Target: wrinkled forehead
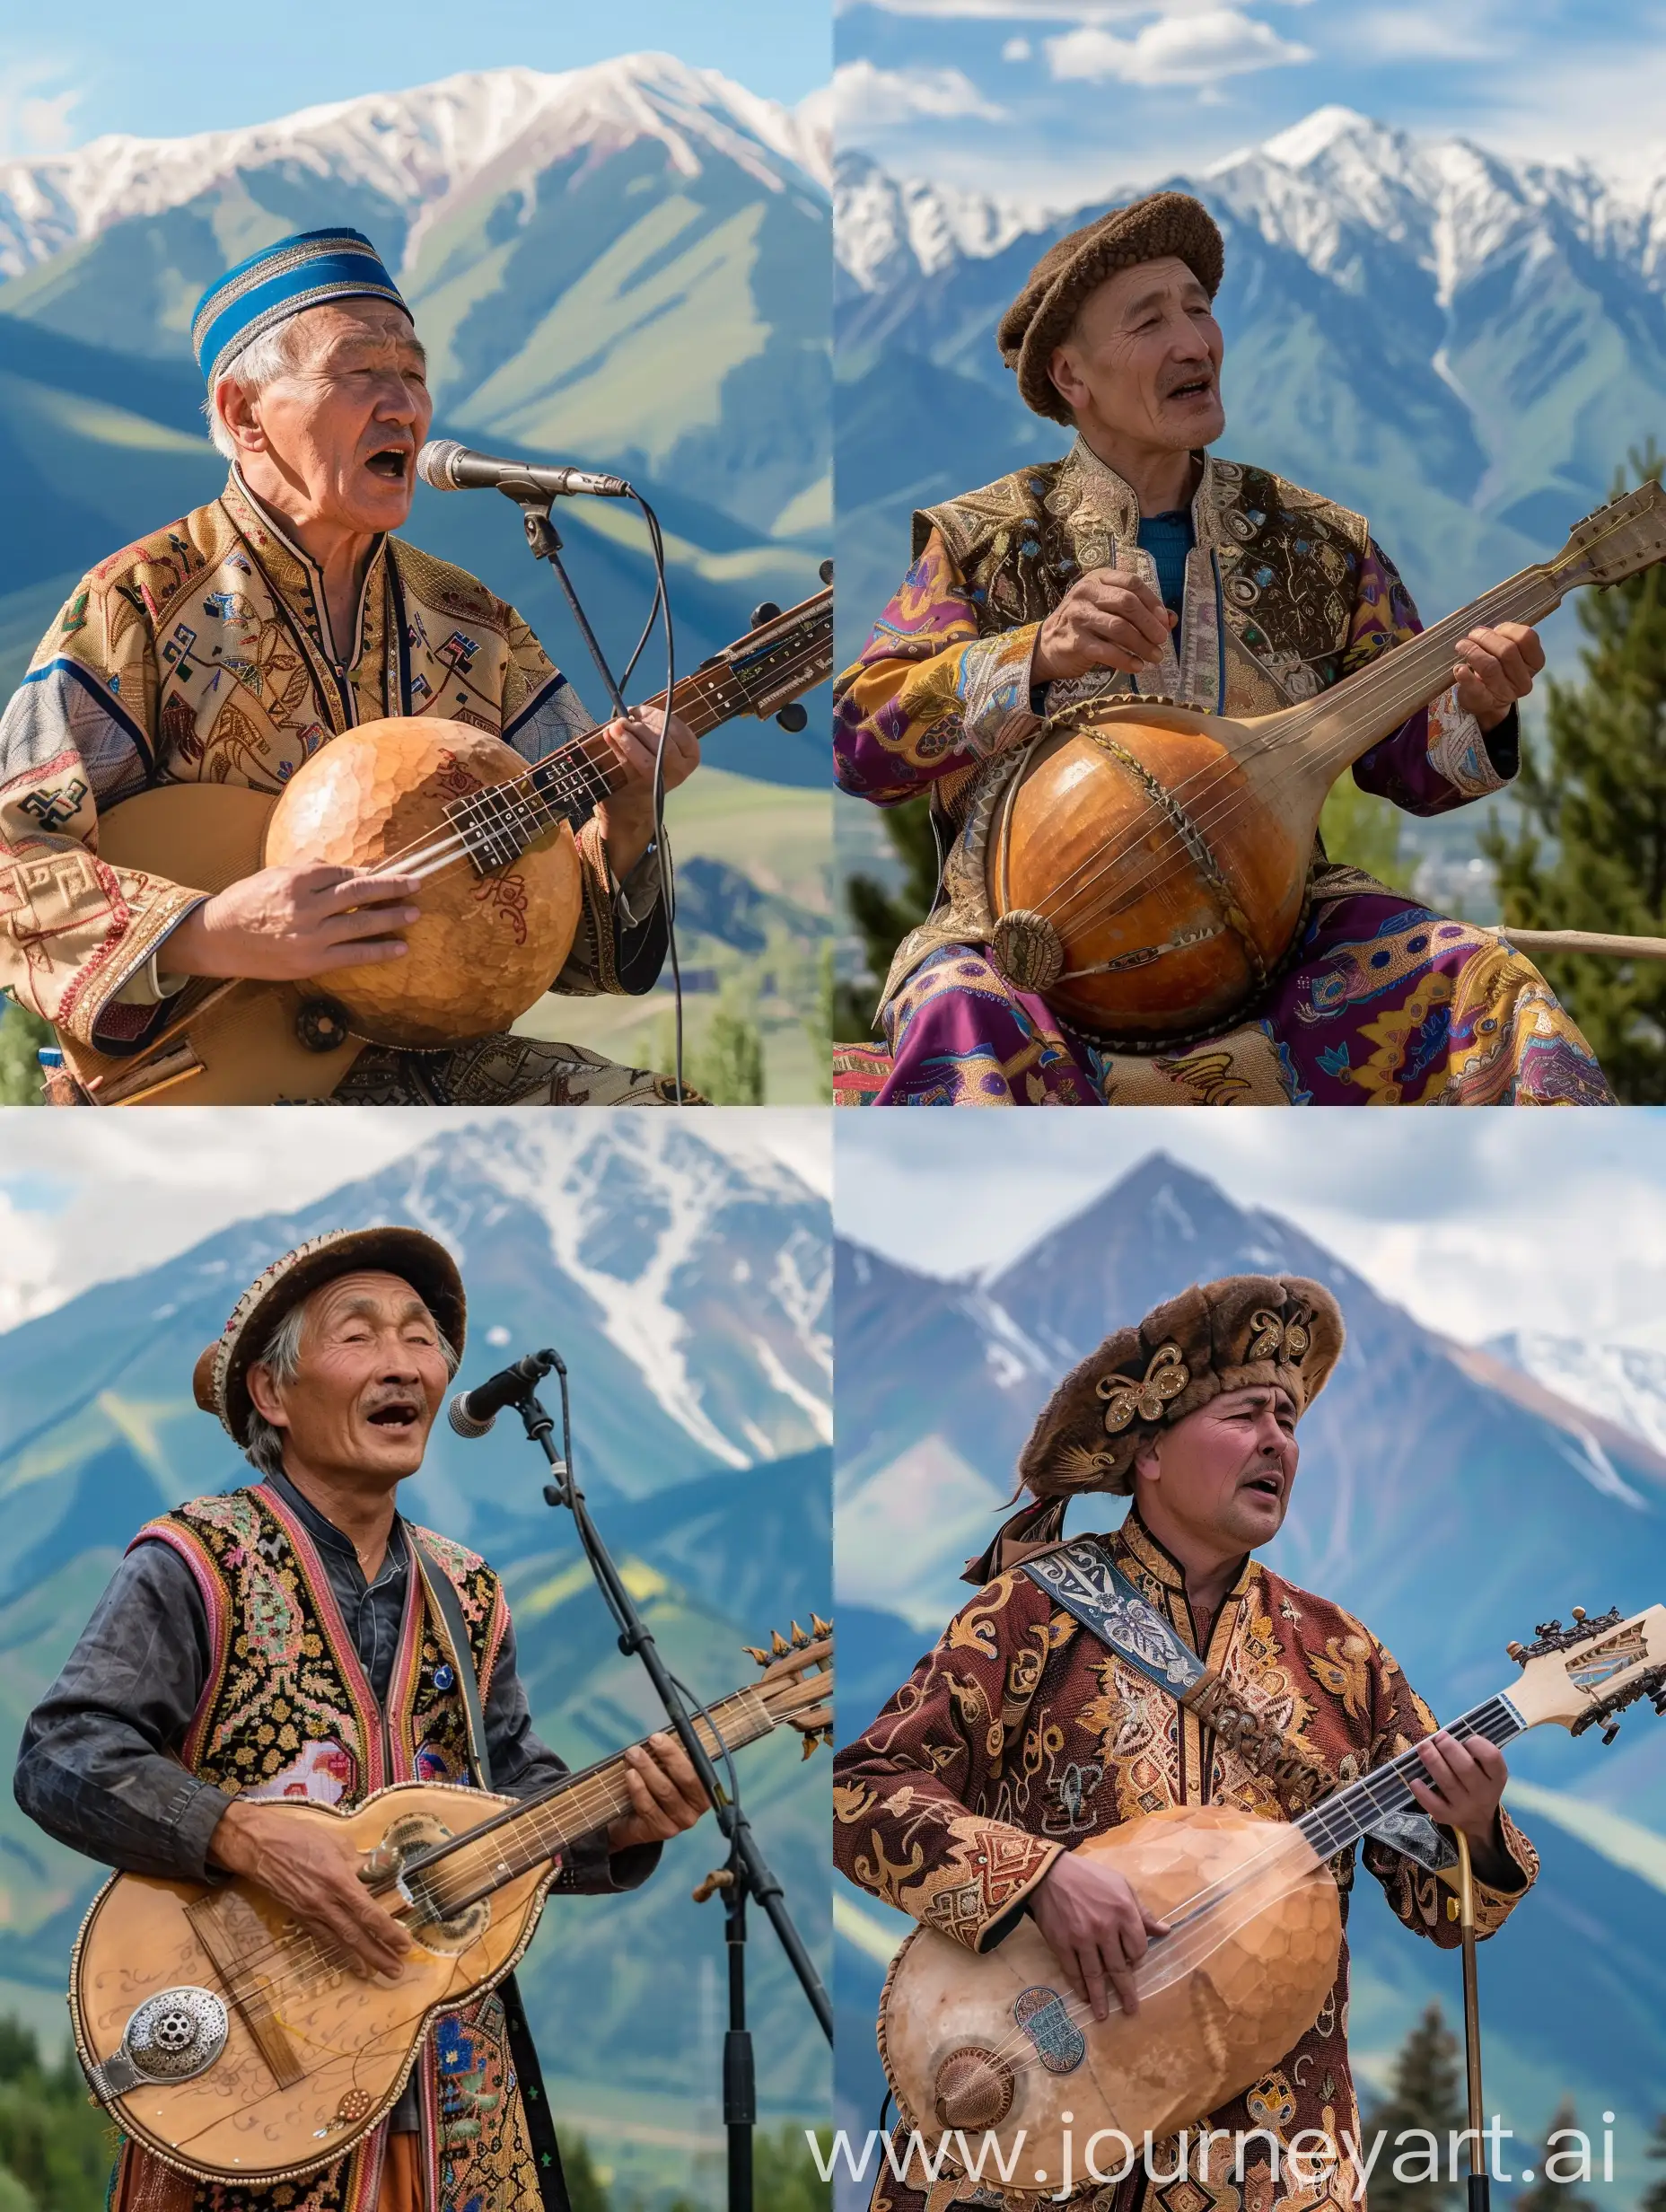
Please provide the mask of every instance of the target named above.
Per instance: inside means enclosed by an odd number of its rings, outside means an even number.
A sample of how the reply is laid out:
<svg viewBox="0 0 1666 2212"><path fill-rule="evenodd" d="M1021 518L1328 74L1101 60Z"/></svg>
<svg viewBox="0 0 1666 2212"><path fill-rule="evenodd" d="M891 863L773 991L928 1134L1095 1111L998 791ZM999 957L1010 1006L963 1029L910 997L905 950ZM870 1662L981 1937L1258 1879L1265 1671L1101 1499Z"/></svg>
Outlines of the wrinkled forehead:
<svg viewBox="0 0 1666 2212"><path fill-rule="evenodd" d="M1078 318L1091 314L1096 320L1115 325L1132 323L1153 310L1182 305L1209 304L1207 290L1194 270L1180 258L1171 256L1139 263L1114 273L1092 289L1083 301Z"/></svg>
<svg viewBox="0 0 1666 2212"><path fill-rule="evenodd" d="M1292 1393L1280 1383L1250 1385L1221 1392L1200 1410L1219 1415L1257 1410L1270 1406L1275 1412L1293 1420L1298 1418L1299 1409Z"/></svg>
<svg viewBox="0 0 1666 2212"><path fill-rule="evenodd" d="M334 1278L311 1293L302 1305L303 1339L333 1330L357 1317L385 1325L404 1326L416 1321L434 1326L433 1314L418 1291L402 1277L386 1270L362 1270Z"/></svg>
<svg viewBox="0 0 1666 2212"><path fill-rule="evenodd" d="M322 303L294 317L295 354L312 369L342 375L357 367L384 365L421 370L425 366L425 354L409 315L393 302L367 298Z"/></svg>

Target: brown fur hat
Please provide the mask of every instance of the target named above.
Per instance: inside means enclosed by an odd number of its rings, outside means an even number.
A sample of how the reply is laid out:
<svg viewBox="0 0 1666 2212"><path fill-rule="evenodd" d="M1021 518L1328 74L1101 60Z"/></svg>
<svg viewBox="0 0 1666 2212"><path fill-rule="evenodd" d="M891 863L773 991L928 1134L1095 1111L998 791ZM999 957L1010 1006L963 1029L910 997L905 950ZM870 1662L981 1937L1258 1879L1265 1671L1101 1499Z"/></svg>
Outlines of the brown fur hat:
<svg viewBox="0 0 1666 2212"><path fill-rule="evenodd" d="M1083 300L1100 285L1123 268L1174 256L1191 268L1213 300L1222 281L1224 247L1220 231L1204 206L1189 195L1171 191L1155 194L1108 214L1059 240L1035 265L1022 292L1002 319L996 337L1004 363L1017 373L1020 394L1031 411L1062 423L1072 422L1072 411L1048 373L1052 353L1067 337Z"/></svg>
<svg viewBox="0 0 1666 2212"><path fill-rule="evenodd" d="M1192 1286L1107 1339L1062 1381L1042 1410L1020 1458L1020 1484L1039 1498L1057 1498L1084 1491L1133 1492L1133 1463L1140 1449L1161 1429L1231 1390L1278 1383L1290 1392L1300 1418L1323 1388L1344 1346L1345 1330L1339 1307L1330 1291L1306 1277L1243 1275Z"/></svg>

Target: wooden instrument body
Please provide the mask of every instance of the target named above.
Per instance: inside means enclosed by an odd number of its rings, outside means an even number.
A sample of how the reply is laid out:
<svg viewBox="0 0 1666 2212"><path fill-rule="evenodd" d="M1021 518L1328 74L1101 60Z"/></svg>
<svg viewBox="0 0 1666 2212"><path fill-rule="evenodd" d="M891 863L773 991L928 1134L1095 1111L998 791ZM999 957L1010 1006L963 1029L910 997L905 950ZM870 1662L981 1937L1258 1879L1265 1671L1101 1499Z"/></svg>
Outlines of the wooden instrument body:
<svg viewBox="0 0 1666 2212"><path fill-rule="evenodd" d="M1155 2140L1217 2110L1285 2055L1318 2017L1336 1977L1341 1935L1340 1899L1333 1878L1298 1829L1221 1805L1162 1810L1074 1846L1075 1853L1121 1872L1144 1908L1177 1920L1175 1934L1153 1945L1139 1973L1140 2009L1097 2023L1077 1999L1030 1916L993 1951L978 1956L924 1927L909 1936L894 1962L882 2010L880 2054L904 2120L933 2151L947 2130L960 2129L974 2158L986 2131L999 2145L1004 2166L1022 2131L1013 2191L1057 2190L1064 2174L1065 2130L1075 2147L1074 2178L1087 2179L1081 2155L1096 2130L1120 2130L1138 2152L1147 2129ZM1180 1924L1186 1902L1217 1882L1236 1885L1213 1923ZM1111 2173L1127 2154L1114 2141L1092 2154ZM1188 1947L1164 1962L1164 1944ZM962 2170L952 2152L944 2171Z"/></svg>
<svg viewBox="0 0 1666 2212"><path fill-rule="evenodd" d="M510 1971L530 1940L555 1865L548 1865L510 1882L446 1927L405 1914L414 1944L397 1982L366 1979L323 1962L280 1903L241 1878L213 1888L127 1874L106 1885L89 1909L72 1959L69 2004L82 2063L110 2061L138 2006L179 1987L213 1991L230 2014L224 2050L206 2071L188 2079L139 2085L110 2103L119 2124L166 2163L206 2181L298 2179L336 2161L393 2107L434 2016L489 1987ZM284 1808L295 1820L342 1825L357 1849L416 1848L477 1825L513 1800L453 1786L406 1783L375 1793L350 1813L299 1803ZM238 2003L187 1909L214 1900L220 1957L246 1953L248 1963L232 1971Z"/></svg>
<svg viewBox="0 0 1666 2212"><path fill-rule="evenodd" d="M156 1058L157 1085L130 1102L210 1105L320 1102L330 1096L367 1042L437 1048L506 1028L549 987L570 950L582 904L581 867L571 830L562 822L506 868L479 876L466 857L420 884L421 918L404 932L409 950L403 960L331 970L309 983L244 982L186 1016L180 1047ZM281 796L217 784L180 784L137 794L100 820L100 853L104 859L212 894L267 865L314 862L375 868L416 842L429 843L445 830L444 808L459 797L525 776L528 765L509 745L459 724L396 718L341 733L301 768ZM82 1084L120 1093L128 1062L64 1039L65 1058ZM308 1018L320 1003L341 1010L347 1027Z"/></svg>
<svg viewBox="0 0 1666 2212"><path fill-rule="evenodd" d="M1238 721L1149 700L1091 700L1053 718L1007 787L988 831L986 887L997 924L993 947L996 962L1019 987L1038 989L1062 1015L1096 1035L1138 1050L1176 1044L1222 1031L1259 995L1288 952L1303 912L1313 840L1331 773L1270 743L1283 715Z"/></svg>

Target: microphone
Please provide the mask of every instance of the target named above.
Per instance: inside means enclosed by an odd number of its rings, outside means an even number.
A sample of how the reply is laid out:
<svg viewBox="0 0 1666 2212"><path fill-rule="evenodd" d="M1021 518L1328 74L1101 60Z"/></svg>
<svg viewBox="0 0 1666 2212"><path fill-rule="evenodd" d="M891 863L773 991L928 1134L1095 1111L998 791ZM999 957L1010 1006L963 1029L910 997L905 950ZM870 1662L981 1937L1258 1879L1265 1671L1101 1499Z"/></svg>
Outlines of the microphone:
<svg viewBox="0 0 1666 2212"><path fill-rule="evenodd" d="M622 478L561 466L546 466L488 456L449 440L430 440L420 448L416 462L416 474L435 490L451 491L469 488L499 488L518 498L528 491L548 497L569 496L630 496L631 487Z"/></svg>
<svg viewBox="0 0 1666 2212"><path fill-rule="evenodd" d="M471 1391L457 1392L447 1409L450 1426L459 1435L472 1440L485 1435L492 1428L498 1411L524 1399L538 1382L560 1363L557 1354L548 1350L529 1355L493 1376Z"/></svg>

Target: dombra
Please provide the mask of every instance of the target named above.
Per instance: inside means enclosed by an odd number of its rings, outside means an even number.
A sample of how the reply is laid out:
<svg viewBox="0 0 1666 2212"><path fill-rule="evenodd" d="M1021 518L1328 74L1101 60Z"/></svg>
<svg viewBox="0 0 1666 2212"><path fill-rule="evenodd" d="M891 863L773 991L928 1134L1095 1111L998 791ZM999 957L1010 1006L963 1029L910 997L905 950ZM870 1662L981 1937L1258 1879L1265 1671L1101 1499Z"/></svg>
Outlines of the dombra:
<svg viewBox="0 0 1666 2212"><path fill-rule="evenodd" d="M1312 847L1326 795L1346 768L1450 685L1456 645L1475 627L1541 619L1578 584L1616 583L1666 557L1666 495L1652 481L1586 517L1554 561L1530 567L1315 698L1264 716L1238 721L1127 694L1080 703L1050 719L998 800L986 846L986 889L995 922L990 955L1011 983L1041 995L1064 1019L1108 1045L1154 1051L1218 1033L1256 1005L1289 956L1302 920Z"/></svg>
<svg viewBox="0 0 1666 2212"><path fill-rule="evenodd" d="M449 1785L400 1784L373 1794L350 1813L275 1799L272 1809L294 1823L337 1823L362 1856L361 1877L413 1936L397 1980L361 1979L329 1943L303 1931L277 1899L241 1877L211 1887L121 1874L106 1886L88 1910L71 1961L70 2005L77 2052L94 2093L120 2127L166 2164L201 2181L262 2185L303 2178L338 2160L393 2108L434 2018L489 1990L511 1971L530 1940L561 1850L631 1810L624 1759L616 1757L520 1803ZM832 1638L829 1625L813 1620L813 1633L773 1637L760 1679L714 1706L695 1726L714 1759L786 1725L800 1733L806 1756L832 1731Z"/></svg>
<svg viewBox="0 0 1666 2212"><path fill-rule="evenodd" d="M366 1044L437 1049L506 1029L548 989L566 961L582 916L581 865L570 821L607 798L619 771L593 737L578 736L532 764L504 742L456 722L411 716L368 724L335 736L299 768L280 795L214 783L164 786L126 800L100 821L100 857L213 894L270 865L329 864L420 877L420 918L405 931L406 958L331 970L309 984L232 982L188 986L176 1018L136 1056L110 1057L64 1038L64 1058L91 1102L232 1104L327 1099ZM698 736L744 713L768 718L831 673L832 592L829 588L756 628L676 686L671 705ZM657 714L663 695L637 711Z"/></svg>
<svg viewBox="0 0 1666 2212"><path fill-rule="evenodd" d="M906 2130L918 2130L927 2155L953 2175L982 2158L985 2186L1003 2173L1002 2201L1038 2205L1065 2177L1068 2134L1074 2181L1118 2176L1144 2146L1217 2111L1277 2063L1316 2020L1335 1981L1341 1931L1340 1898L1327 1863L1392 1813L1416 1809L1406 1780L1424 1773L1415 1749L1333 1792L1293 1822L1270 1821L1221 1804L1179 1808L1148 1815L1074 1846L1074 1855L1122 1873L1143 1905L1171 1923L1136 1971L1138 2012L1096 2022L1028 1916L993 1951L975 1956L934 1930L916 1928L896 1956L881 2002L879 2051ZM1618 1711L1644 1696L1666 1711L1666 1607L1543 1625L1533 1645L1509 1647L1524 1672L1513 1687L1452 1722L1450 1734L1503 1743L1541 1722L1612 1735Z"/></svg>

